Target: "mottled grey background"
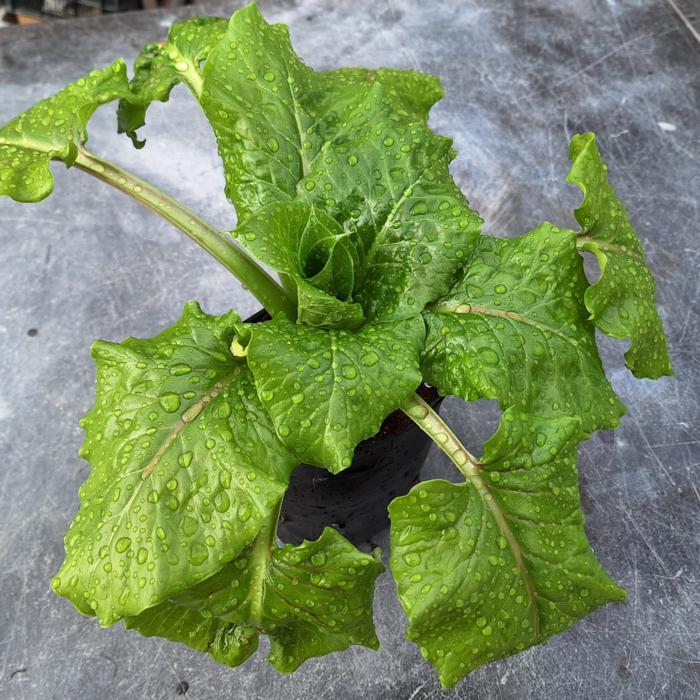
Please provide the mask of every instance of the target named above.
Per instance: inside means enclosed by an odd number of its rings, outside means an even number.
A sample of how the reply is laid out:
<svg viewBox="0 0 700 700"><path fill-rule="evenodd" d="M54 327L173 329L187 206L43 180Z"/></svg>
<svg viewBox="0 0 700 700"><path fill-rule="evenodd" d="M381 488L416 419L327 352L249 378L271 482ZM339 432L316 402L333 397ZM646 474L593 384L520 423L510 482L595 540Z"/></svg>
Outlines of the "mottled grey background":
<svg viewBox="0 0 700 700"><path fill-rule="evenodd" d="M565 183L568 136L582 130L596 130L613 180L643 239L658 282L658 300L669 336L676 377L658 382L635 381L623 367L623 344L602 338L601 347L613 384L630 410L620 430L598 434L580 447L583 499L593 549L629 594L629 603L607 606L549 644L475 672L452 693L441 693L435 675L404 637L404 617L387 574L379 580L375 617L383 649L377 653L359 648L310 662L290 678L275 673L259 653L245 667L231 671L188 649L114 628L101 630L51 593L47 582L62 558L62 536L77 507L77 488L88 472L76 454L82 438L77 421L93 401L94 375L88 348L92 339L152 335L174 321L186 299L199 299L206 311L218 313L234 306L244 315L257 307L233 278L170 226L95 180L56 164L56 194L38 205L0 201L0 467L0 697L33 699L176 698L178 681L187 681L191 700L230 698L404 698L696 698L700 694L698 492L696 473L700 462L698 253L698 103L700 46L664 1L561 1L305 0L260 3L269 19L289 23L297 51L315 68L357 64L416 68L441 75L447 94L431 116L434 128L453 137L459 153L452 170L491 233L520 234L545 218L562 225L574 225L570 212L580 195ZM161 39L174 15L165 11L0 31L0 123L94 67L121 55L131 60L145 41ZM210 129L183 89L177 89L170 104L152 109L146 150L137 152L115 134L112 107L99 112L91 128L93 148L152 180L225 228L234 222L222 192L223 179ZM495 424L497 411L483 403L466 406L452 400L443 411L474 450ZM447 473L444 459L432 451L425 473ZM700 26L696 2L681 2L691 20ZM214 12L227 15L237 4L223 3Z"/></svg>

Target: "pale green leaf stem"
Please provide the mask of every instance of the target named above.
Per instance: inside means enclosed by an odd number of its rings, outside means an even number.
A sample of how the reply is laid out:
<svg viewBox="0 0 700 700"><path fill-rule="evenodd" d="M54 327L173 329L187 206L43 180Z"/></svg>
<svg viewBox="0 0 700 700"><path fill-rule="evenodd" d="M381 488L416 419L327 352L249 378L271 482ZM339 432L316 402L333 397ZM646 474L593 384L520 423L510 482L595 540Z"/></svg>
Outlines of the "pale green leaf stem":
<svg viewBox="0 0 700 700"><path fill-rule="evenodd" d="M240 280L272 316L282 312L292 319L297 315L295 305L276 281L230 238L179 202L130 172L81 148L74 161L75 166L128 195L164 218L191 238Z"/></svg>

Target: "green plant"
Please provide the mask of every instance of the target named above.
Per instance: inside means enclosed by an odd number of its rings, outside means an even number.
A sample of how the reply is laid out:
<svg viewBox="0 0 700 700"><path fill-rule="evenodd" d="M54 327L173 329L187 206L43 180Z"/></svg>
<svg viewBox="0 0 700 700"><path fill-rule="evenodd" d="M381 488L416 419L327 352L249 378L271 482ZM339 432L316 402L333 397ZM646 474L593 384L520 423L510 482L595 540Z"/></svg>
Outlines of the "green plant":
<svg viewBox="0 0 700 700"><path fill-rule="evenodd" d="M182 642L234 667L253 653L262 632L272 640L269 661L280 671L292 671L306 659L357 644L378 647L372 621L372 591L383 565L328 527L318 541L278 547L275 530L291 470L303 460L337 473L350 466L355 445L376 433L386 416L400 408L451 458L464 481L425 481L391 503L391 570L410 623L408 634L449 687L480 665L538 644L609 601L626 597L597 562L585 536L577 483L576 446L597 429L616 427L625 409L612 391L598 356L594 330L630 341L626 363L635 376L655 378L672 372L643 249L610 185L592 133L573 137L569 180L583 191L578 233L546 223L514 239L481 236L479 219L449 174L452 144L427 126L428 110L443 95L437 78L398 69L312 71L293 53L285 26L267 24L252 4L230 19L194 18L173 25L167 42L145 46L129 82L123 61L85 76L0 129L0 193L25 202L39 201L52 192L51 159L92 174L155 210L199 243L246 285L273 317L265 323L244 324L235 312L210 317L191 301L177 324L152 339L93 344L98 373L96 403L81 423L87 436L81 453L93 469L80 490L81 507L66 536L66 559L51 583L55 591L106 626L123 619L125 627ZM214 129L238 226L228 236L146 182L85 150L86 124L98 106L119 99L118 126L141 148L136 133L152 100L166 101L177 83L186 84ZM424 379L446 395L499 400L501 423L479 459L470 454L436 412L413 393ZM594 252L600 267L599 281L587 283L580 251ZM279 282L266 273L254 257L278 273Z"/></svg>

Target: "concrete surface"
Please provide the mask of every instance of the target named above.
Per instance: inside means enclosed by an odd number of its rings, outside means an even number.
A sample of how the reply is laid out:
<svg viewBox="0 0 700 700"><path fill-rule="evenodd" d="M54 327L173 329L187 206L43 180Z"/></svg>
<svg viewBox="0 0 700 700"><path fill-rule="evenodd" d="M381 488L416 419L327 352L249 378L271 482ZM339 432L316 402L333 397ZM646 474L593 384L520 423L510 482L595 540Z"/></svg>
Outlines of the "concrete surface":
<svg viewBox="0 0 700 700"><path fill-rule="evenodd" d="M297 50L315 68L360 64L417 68L441 75L448 95L431 116L435 128L454 137L459 154L452 171L492 233L520 234L545 218L567 226L579 194L565 183L568 137L577 131L596 130L614 182L645 243L658 283L658 299L669 336L676 377L658 382L635 381L623 367L624 343L601 340L606 367L629 412L620 430L596 435L580 448L581 480L591 542L603 563L629 593L629 602L604 608L549 644L477 671L450 694L441 692L435 675L404 636L404 618L387 574L380 579L375 608L381 652L357 648L308 663L291 678L276 674L259 653L244 667L231 671L188 649L114 628L103 631L50 592L48 582L62 558L62 536L77 507L77 490L88 470L77 454L82 438L77 421L93 400L94 374L88 348L92 339L152 335L176 319L185 300L195 298L211 313L235 307L244 315L257 305L227 273L167 224L90 177L56 164L56 194L36 206L0 201L0 443L4 460L0 474L0 697L30 699L174 698L185 691L192 700L228 698L402 698L408 700L435 698L696 698L700 692L698 490L700 404L698 263L698 110L700 46L667 4L659 0L527 1L305 0L260 3L269 19L289 23ZM87 71L120 55L131 60L145 41L162 39L174 13L134 14L2 31L0 42L0 123ZM170 104L152 109L147 148L139 153L115 133L111 106L97 115L91 129L93 149L149 178L222 226L232 226L232 213L222 194L223 177L208 127L184 89L177 89ZM452 399L443 410L474 450L495 424L496 412L490 405L462 405ZM446 462L433 450L425 474L445 473ZM226 15L237 5L228 2L212 9ZM686 1L688 19L700 24Z"/></svg>

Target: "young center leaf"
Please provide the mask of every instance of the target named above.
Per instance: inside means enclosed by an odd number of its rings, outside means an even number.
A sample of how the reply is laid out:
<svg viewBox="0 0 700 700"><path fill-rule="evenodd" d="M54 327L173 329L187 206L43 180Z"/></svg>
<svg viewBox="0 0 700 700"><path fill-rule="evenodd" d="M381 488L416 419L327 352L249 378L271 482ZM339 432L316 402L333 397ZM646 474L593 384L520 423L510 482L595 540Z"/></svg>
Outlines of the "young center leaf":
<svg viewBox="0 0 700 700"><path fill-rule="evenodd" d="M656 306L654 278L646 265L643 246L631 225L626 211L607 179L607 168L604 164L592 133L574 135L570 148L571 168L566 180L580 188L584 195L581 205L575 212L576 219L583 228L578 239L580 249L591 252L596 256L600 269L600 278L585 291L585 303L596 326L604 333L614 338L626 338L630 340L629 350L625 354L627 365L635 376L655 379L672 373L666 339Z"/></svg>
<svg viewBox="0 0 700 700"><path fill-rule="evenodd" d="M193 90L216 135L226 178L226 194L235 205L240 222L272 203L303 199L327 211L352 235L359 257L354 296L371 320L393 320L415 315L430 301L444 293L477 239L481 222L453 181L447 166L455 154L448 139L435 135L426 124L428 108L442 93L437 79L409 71L350 69L318 73L304 64L292 49L286 25L268 25L253 4L235 12L222 39L210 50L201 70L203 80L200 94Z"/></svg>
<svg viewBox="0 0 700 700"><path fill-rule="evenodd" d="M399 599L409 618L408 637L420 647L422 655L437 668L443 686L450 687L480 665L516 653L550 638L606 602L625 599L625 593L609 577L593 554L584 531L575 464L575 439L578 428L575 418L541 421L540 431L557 432L558 453L538 444L532 433L514 423L486 444L484 456L478 461L470 456L436 414L430 415L425 405L416 401L408 412L432 436L466 476L463 484L436 480L421 483L391 503L391 570L397 582Z"/></svg>
<svg viewBox="0 0 700 700"><path fill-rule="evenodd" d="M254 377L259 396L268 412L283 443L302 461L324 467L334 474L350 466L354 449L359 442L377 433L384 418L420 385L419 358L425 332L420 315L406 321L366 324L356 331L326 330L298 325L278 316L269 323L250 325L251 338L247 348L248 363Z"/></svg>
<svg viewBox="0 0 700 700"><path fill-rule="evenodd" d="M54 96L41 101L0 128L0 195L6 195L19 202L37 202L48 196L53 190L54 180L49 166L50 160L61 160L68 166L73 164L78 153L78 148L88 140L86 125L97 108L105 103L130 96L124 61L118 60L110 66L92 72L66 87Z"/></svg>
<svg viewBox="0 0 700 700"><path fill-rule="evenodd" d="M232 358L229 348L240 319L233 311L220 317L205 315L193 301L176 324L151 340L129 339L120 344L99 341L92 347L98 370L96 403L82 422L86 435L82 453L93 469L80 490L80 508L66 536L66 559L52 582L54 590L70 600L81 613L97 616L101 624L108 625L123 617L137 614L216 572L248 546L280 501L297 460L281 445L259 400L248 367Z"/></svg>
<svg viewBox="0 0 700 700"><path fill-rule="evenodd" d="M358 264L357 252L348 235L336 221L322 210L300 200L272 203L260 209L232 232L239 242L260 260L281 274L285 286L296 299L298 322L318 327L354 329L360 326L364 320L363 308L352 300Z"/></svg>
<svg viewBox="0 0 700 700"><path fill-rule="evenodd" d="M504 412L509 410L512 419L534 424L542 418L571 417L579 421L579 437L583 438L597 429L615 427L625 410L610 387L597 352L594 331L583 301L588 284L583 271L582 260L576 249L576 234L545 223L532 231L516 238L501 239L482 236L463 274L446 296L431 306L424 314L428 332L421 365L426 381L436 386L442 394L455 394L467 400L482 398L498 399Z"/></svg>
<svg viewBox="0 0 700 700"><path fill-rule="evenodd" d="M207 580L153 609L126 621L126 627L136 629L148 636L159 635L200 649L208 638L212 643L210 654L230 667L240 664L257 649L259 633L265 633L270 641L269 661L278 671L291 672L306 660L358 644L374 649L379 647L372 620L372 602L375 578L384 570L378 558L361 552L334 530L326 528L318 540L297 545L277 546L274 542L275 523L273 518L241 555Z"/></svg>

